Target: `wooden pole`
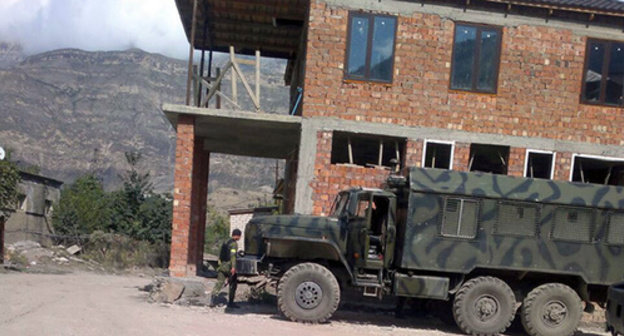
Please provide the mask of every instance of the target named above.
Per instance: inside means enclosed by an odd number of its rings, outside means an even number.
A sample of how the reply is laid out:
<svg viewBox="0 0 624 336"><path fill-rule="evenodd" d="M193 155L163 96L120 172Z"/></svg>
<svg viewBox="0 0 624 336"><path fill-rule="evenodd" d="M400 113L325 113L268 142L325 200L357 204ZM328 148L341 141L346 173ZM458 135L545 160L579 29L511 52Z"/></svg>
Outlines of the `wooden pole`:
<svg viewBox="0 0 624 336"><path fill-rule="evenodd" d="M217 94L216 101L216 109L220 109L221 107L221 97L218 95ZM217 77L220 77L221 73L221 68L216 68L216 73ZM217 87L216 89L217 91L221 91L221 82L217 83Z"/></svg>
<svg viewBox="0 0 624 336"><path fill-rule="evenodd" d="M194 0L193 5L193 13L191 31L190 45L189 50L188 72L187 81L186 105L190 105L191 99L191 84L193 76L193 67L192 69L193 63L194 45L196 30L196 20L197 8L198 0Z"/></svg>
<svg viewBox="0 0 624 336"><path fill-rule="evenodd" d="M255 93L257 102L260 103L260 51L256 49L255 53L256 59L256 76ZM259 110L259 105L258 108Z"/></svg>
<svg viewBox="0 0 624 336"><path fill-rule="evenodd" d="M233 68L231 74L231 84L232 98L233 102L237 104L238 103L237 98L237 82L236 73ZM234 65L236 61L235 58L235 51L234 46L230 46L230 62Z"/></svg>

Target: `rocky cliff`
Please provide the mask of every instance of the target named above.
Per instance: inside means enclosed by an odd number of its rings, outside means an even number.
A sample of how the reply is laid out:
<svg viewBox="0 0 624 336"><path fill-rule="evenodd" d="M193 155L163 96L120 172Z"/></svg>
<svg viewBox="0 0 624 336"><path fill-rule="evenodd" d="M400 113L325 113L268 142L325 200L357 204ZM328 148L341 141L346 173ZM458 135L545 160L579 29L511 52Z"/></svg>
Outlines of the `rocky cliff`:
<svg viewBox="0 0 624 336"><path fill-rule="evenodd" d="M43 174L68 182L87 172L97 172L109 187L118 184L117 175L127 168L124 155L127 150L143 153L143 167L151 173L158 190L170 191L173 184L173 163L175 147L175 133L161 110L162 103L183 103L186 83L186 62L134 49L125 51L89 52L78 50L57 50L24 58L18 46L0 43L0 146L11 149L14 159L25 165L39 166ZM211 185L246 190L273 184L275 160L243 158L211 154ZM263 60L262 78L263 108L274 113L286 113L288 103L288 88L283 85L284 63L273 60Z"/></svg>

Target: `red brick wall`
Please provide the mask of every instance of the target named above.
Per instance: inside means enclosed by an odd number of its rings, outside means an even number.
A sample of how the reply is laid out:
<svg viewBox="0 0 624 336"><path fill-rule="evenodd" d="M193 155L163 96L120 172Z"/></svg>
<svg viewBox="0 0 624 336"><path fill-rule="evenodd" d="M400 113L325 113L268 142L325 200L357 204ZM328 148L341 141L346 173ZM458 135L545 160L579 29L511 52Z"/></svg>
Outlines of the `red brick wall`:
<svg viewBox="0 0 624 336"><path fill-rule="evenodd" d="M521 177L524 176L525 158L526 148L511 147L508 160L508 175Z"/></svg>
<svg viewBox="0 0 624 336"><path fill-rule="evenodd" d="M455 144L454 152L453 165L453 170L462 171L468 171L468 167L470 158L470 144L466 143L459 143L459 142Z"/></svg>
<svg viewBox="0 0 624 336"><path fill-rule="evenodd" d="M207 153L203 152L203 140L195 137L194 116L180 115L178 119L176 147L176 153L174 179L174 201L173 208L171 252L169 269L171 276L178 277L195 275L203 260L203 245L206 215L206 206L209 157Z"/></svg>
<svg viewBox="0 0 624 336"><path fill-rule="evenodd" d="M194 137L194 124L195 118L192 116L180 115L178 119L174 179L174 195L170 265L169 267L171 276L186 276L188 259L189 245L189 239L191 216L191 192L193 167Z"/></svg>
<svg viewBox="0 0 624 336"><path fill-rule="evenodd" d="M568 181L570 178L570 172L572 165L572 153L566 152L556 152L555 162L554 179L557 180L561 180Z"/></svg>
<svg viewBox="0 0 624 336"><path fill-rule="evenodd" d="M322 215L328 215L333 201L338 192L351 187L364 187L379 188L386 180L390 172L389 170L374 168L369 168L340 164L331 164L332 135L332 131L323 131L317 133L317 153L314 172L315 179L310 183L313 190L313 214Z"/></svg>
<svg viewBox="0 0 624 336"><path fill-rule="evenodd" d="M415 13L411 16L399 16L396 43L394 79L392 84L344 81L343 73L349 9L329 7L321 1L313 0L311 6L307 52L303 116L333 116L345 119L462 130L472 132L537 137L604 144L624 144L624 118L618 118L621 109L590 106L579 104L586 38L564 29L523 25L504 28L498 94L488 95L450 91L449 84L454 23L436 15Z"/></svg>
<svg viewBox="0 0 624 336"><path fill-rule="evenodd" d="M415 139L408 139L406 146L405 161L405 166L414 167L422 167L423 144L423 140Z"/></svg>

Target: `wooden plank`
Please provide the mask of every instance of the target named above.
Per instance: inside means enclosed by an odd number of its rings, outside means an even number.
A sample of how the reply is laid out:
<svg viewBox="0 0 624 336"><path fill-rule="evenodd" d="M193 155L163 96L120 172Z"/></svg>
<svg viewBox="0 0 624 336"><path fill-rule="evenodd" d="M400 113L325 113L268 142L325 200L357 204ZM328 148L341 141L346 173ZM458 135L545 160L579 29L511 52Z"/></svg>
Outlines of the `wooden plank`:
<svg viewBox="0 0 624 336"><path fill-rule="evenodd" d="M256 68L256 78L255 88L256 100L260 103L260 55L260 51L256 49L255 55L256 53L256 60L255 58Z"/></svg>
<svg viewBox="0 0 624 336"><path fill-rule="evenodd" d="M209 93L206 95L205 102L207 102L213 97L216 92L218 87L220 88L220 85L223 79L223 78L229 68L230 69L232 66L232 64L229 60L225 67L222 71L218 76L215 83L212 84L209 90Z"/></svg>
<svg viewBox="0 0 624 336"><path fill-rule="evenodd" d="M255 96L243 73L242 72L239 67L237 63L233 63L233 67L236 72L241 80L245 88L256 108L258 111L260 108L260 104L258 100Z"/></svg>
<svg viewBox="0 0 624 336"><path fill-rule="evenodd" d="M236 71L232 71L231 74L231 90L232 98L233 102L237 104L237 86ZM230 62L233 67L233 69L236 69L235 56L235 51L234 46L230 45L229 49L230 51Z"/></svg>

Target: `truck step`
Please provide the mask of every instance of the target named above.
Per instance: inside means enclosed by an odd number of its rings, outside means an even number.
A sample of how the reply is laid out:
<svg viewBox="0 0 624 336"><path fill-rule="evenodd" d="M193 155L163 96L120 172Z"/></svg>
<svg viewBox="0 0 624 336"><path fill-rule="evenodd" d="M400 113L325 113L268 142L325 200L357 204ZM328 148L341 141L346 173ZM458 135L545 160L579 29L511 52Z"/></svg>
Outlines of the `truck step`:
<svg viewBox="0 0 624 336"><path fill-rule="evenodd" d="M382 295L382 289L379 285L379 287L373 287L365 286L363 292L363 296L370 297L375 297L381 299Z"/></svg>

